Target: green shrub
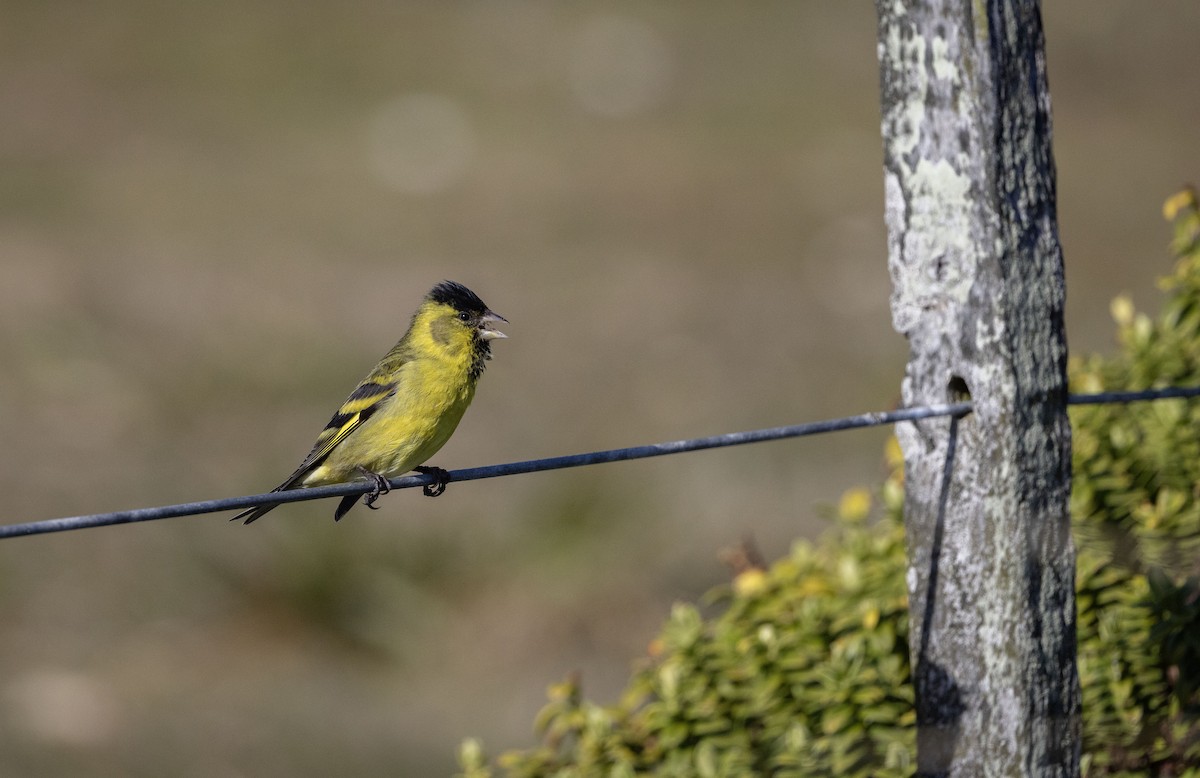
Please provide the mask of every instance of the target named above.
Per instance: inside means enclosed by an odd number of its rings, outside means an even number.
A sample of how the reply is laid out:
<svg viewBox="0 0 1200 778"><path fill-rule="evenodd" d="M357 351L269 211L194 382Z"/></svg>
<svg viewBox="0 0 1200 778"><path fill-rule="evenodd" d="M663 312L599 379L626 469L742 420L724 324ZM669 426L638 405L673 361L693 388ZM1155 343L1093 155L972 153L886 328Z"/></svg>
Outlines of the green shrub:
<svg viewBox="0 0 1200 778"><path fill-rule="evenodd" d="M618 703L603 707L585 699L575 678L551 688L550 701L536 720L540 746L502 755L492 767L477 740L466 740L460 752L463 776L485 778L500 770L510 778L610 776L909 776L915 769L915 723L909 661L900 457L893 445L888 452L893 471L874 500L862 489L844 497L834 527L820 542L798 541L789 556L764 569L749 564L712 596L726 607L707 621L695 607L678 604ZM1078 546L1078 662L1083 694L1083 764L1085 775L1200 775L1200 413L1200 400L1167 400L1129 405L1084 406L1073 408L1074 478L1072 508ZM1175 222L1177 267L1162 285L1168 296L1157 321L1136 312L1126 298L1112 304L1122 351L1114 357L1073 360L1069 371L1074 392L1200 385L1200 213L1194 191L1185 190L1167 202L1167 216Z"/></svg>

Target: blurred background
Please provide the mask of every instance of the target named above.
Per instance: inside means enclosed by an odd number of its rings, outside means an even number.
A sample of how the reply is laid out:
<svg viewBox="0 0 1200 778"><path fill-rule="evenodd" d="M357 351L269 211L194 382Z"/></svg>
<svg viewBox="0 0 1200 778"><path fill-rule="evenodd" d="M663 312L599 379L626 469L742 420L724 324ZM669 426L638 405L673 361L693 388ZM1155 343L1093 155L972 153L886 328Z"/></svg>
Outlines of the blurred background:
<svg viewBox="0 0 1200 778"><path fill-rule="evenodd" d="M465 283L512 321L459 432L434 463L456 468L798 422L894 406L907 349L889 321L873 4L865 2L595 2L93 3L6 1L0 33L0 518L4 523L263 492L287 476L352 385L400 335L422 294L445 277ZM878 482L884 430L455 485L437 501L405 490L334 525L331 501L284 507L249 528L217 515L6 541L0 544L0 775L448 775L461 737L481 736L492 753L529 744L546 686L577 670L590 696L611 700L675 600L694 600L729 577L718 552L751 536L769 560L821 528L821 510L851 486ZM1109 300L1121 291L1150 306L1167 259L1160 201L1198 169L1195 50L1200 4L1056 0L1045 8L1072 350L1110 348Z"/></svg>

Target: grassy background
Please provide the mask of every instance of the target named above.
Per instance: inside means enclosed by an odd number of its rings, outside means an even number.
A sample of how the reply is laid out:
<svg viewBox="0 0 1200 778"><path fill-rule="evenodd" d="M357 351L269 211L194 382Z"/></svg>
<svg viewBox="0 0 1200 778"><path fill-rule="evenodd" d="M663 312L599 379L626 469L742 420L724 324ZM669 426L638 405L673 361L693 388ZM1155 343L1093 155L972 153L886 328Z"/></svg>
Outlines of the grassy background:
<svg viewBox="0 0 1200 778"><path fill-rule="evenodd" d="M512 322L460 431L435 462L451 468L708 434L884 408L895 403L907 348L889 326L873 9L869 3L763 2L748 11L720 3L261 3L6 2L0 33L0 518L12 522L264 491L290 472L344 394L401 333L422 293L443 277L465 282ZM579 669L592 697L616 689L675 599L693 599L726 575L716 553L750 533L771 559L813 528L814 506L879 477L882 430L454 486L436 502L405 491L334 526L331 503L287 507L248 529L211 516L0 543L0 773L28 775L199 775L448 774L459 737L479 734L495 749L525 745L546 684ZM1109 348L1108 299L1125 290L1144 303L1167 263L1160 200L1197 171L1194 37L1200 29L1200 5L1184 0L1154 4L1057 0L1045 11L1073 350Z"/></svg>

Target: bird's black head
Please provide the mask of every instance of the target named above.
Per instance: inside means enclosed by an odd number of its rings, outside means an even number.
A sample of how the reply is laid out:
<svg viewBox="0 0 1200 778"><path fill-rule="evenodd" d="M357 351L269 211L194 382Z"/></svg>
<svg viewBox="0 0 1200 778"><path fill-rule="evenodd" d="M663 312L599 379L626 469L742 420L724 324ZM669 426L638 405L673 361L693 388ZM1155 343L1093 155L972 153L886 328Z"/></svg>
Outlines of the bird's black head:
<svg viewBox="0 0 1200 778"><path fill-rule="evenodd" d="M474 317L480 317L489 311L486 304L473 292L462 284L447 280L436 285L428 295L428 299L438 303L450 305L457 311L470 314Z"/></svg>

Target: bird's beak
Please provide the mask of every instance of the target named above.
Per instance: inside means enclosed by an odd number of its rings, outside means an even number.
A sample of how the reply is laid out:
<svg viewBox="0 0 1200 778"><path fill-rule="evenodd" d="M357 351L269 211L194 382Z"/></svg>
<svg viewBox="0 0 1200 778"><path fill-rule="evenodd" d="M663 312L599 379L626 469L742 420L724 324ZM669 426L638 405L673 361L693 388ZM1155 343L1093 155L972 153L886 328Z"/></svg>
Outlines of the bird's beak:
<svg viewBox="0 0 1200 778"><path fill-rule="evenodd" d="M480 319L479 329L480 337L486 341L494 339L500 339L507 338L507 335L491 326L499 322L509 323L507 319L489 310Z"/></svg>

